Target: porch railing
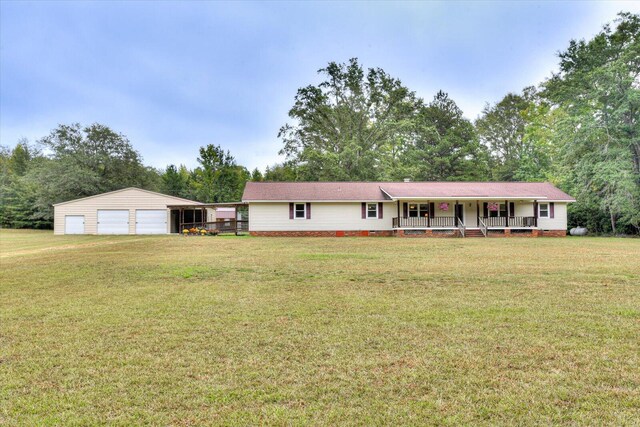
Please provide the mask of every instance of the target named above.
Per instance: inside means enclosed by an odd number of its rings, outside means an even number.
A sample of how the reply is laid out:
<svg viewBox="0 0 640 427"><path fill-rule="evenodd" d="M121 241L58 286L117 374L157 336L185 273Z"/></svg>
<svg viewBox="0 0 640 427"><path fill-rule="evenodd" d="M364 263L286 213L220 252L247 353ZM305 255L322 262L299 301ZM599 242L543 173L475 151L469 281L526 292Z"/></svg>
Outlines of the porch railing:
<svg viewBox="0 0 640 427"><path fill-rule="evenodd" d="M482 217L478 217L478 225L480 229L484 236L485 237L487 237L487 225L484 221Z"/></svg>
<svg viewBox="0 0 640 427"><path fill-rule="evenodd" d="M435 217L431 218L425 217L396 217L391 221L394 228L457 228L455 217Z"/></svg>
<svg viewBox="0 0 640 427"><path fill-rule="evenodd" d="M183 229L198 228L203 228L209 230L216 230L220 233L233 233L248 232L248 221L244 220L226 219L218 219L220 220L209 222L198 222L180 223L178 233L181 233Z"/></svg>
<svg viewBox="0 0 640 427"><path fill-rule="evenodd" d="M512 217L479 217L479 220L481 220L485 223L487 227L535 227L537 226L536 222L536 218L532 216L514 216Z"/></svg>
<svg viewBox="0 0 640 427"><path fill-rule="evenodd" d="M392 221L393 228L459 228L461 224L466 228L465 225L459 217L457 223L455 217L434 217L430 218L424 217L395 217ZM516 216L512 217L478 217L478 226L486 236L486 228L524 228L537 226L537 218L530 216Z"/></svg>
<svg viewBox="0 0 640 427"><path fill-rule="evenodd" d="M458 218L457 223L458 229L460 233L461 237L465 238L465 226L462 220L463 219Z"/></svg>

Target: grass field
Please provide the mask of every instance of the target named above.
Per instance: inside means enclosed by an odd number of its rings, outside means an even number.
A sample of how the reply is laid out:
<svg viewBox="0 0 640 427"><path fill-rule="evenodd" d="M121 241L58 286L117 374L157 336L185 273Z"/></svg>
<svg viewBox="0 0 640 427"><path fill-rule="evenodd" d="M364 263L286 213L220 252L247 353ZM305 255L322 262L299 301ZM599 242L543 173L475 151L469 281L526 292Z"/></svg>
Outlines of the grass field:
<svg viewBox="0 0 640 427"><path fill-rule="evenodd" d="M227 425L472 425L640 425L640 239L571 238L505 239L282 238L53 236L50 232L2 230L0 234L0 425L197 425L204 424Z"/></svg>

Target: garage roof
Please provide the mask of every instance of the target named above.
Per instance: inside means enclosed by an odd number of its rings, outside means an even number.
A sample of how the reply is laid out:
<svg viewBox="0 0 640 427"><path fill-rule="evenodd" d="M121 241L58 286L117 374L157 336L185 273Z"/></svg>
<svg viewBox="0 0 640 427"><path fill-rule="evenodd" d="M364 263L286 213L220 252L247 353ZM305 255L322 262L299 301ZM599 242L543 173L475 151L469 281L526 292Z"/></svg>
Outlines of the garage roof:
<svg viewBox="0 0 640 427"><path fill-rule="evenodd" d="M202 205L202 203L169 195L142 189L135 187L129 187L117 190L86 197L53 204L53 206L58 206L80 201L85 200L96 198L117 193L129 190L133 190L172 199L183 204L194 205Z"/></svg>

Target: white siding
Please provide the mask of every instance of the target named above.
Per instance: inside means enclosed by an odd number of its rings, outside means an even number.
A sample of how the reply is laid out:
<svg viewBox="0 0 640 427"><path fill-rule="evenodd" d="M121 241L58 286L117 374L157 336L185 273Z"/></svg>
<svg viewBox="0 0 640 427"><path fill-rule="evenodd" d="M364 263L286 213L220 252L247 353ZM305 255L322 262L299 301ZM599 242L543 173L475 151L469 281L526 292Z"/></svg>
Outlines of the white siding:
<svg viewBox="0 0 640 427"><path fill-rule="evenodd" d="M529 217L534 216L534 206L533 202L525 201L515 201L515 212L513 216L518 216Z"/></svg>
<svg viewBox="0 0 640 427"><path fill-rule="evenodd" d="M567 230L567 203L555 202L554 205L554 218L538 218L538 228L545 230Z"/></svg>
<svg viewBox="0 0 640 427"><path fill-rule="evenodd" d="M289 203L281 202L277 203L249 203L249 231L315 231L392 230L392 218L398 216L396 202L385 202L383 219L361 219L361 202L347 202L343 203L329 202L311 202L311 219L289 219ZM566 229L567 220L566 215L566 203L555 202L555 214L553 219L539 218L539 228L550 230L561 230ZM465 225L472 227L476 225L477 208L475 201L465 201ZM533 202L527 201L514 201L515 216L534 216ZM449 209L445 211L439 208L440 201L435 201L435 217L453 217L455 202L449 201ZM480 216L483 212L482 201L480 201Z"/></svg>
<svg viewBox="0 0 640 427"><path fill-rule="evenodd" d="M392 230L392 217L397 216L397 206L395 202L383 203L383 219L362 219L360 202L331 203L327 202L311 202L311 219L289 219L289 203L250 203L249 208L249 231L346 231L369 230Z"/></svg>
<svg viewBox="0 0 640 427"><path fill-rule="evenodd" d="M449 204L447 210L444 210L440 208L440 204L444 202L434 201L434 216L437 217L454 217L455 213L455 202L447 201L445 203Z"/></svg>
<svg viewBox="0 0 640 427"><path fill-rule="evenodd" d="M169 211L166 205L175 205L186 204L186 200L132 188L97 196L65 203L54 207L54 234L64 234L65 215L83 215L85 219L85 234L97 234L97 211L101 209L112 210L129 210L129 234L135 234L136 209L167 210L167 223L170 223ZM166 232L169 233L169 225Z"/></svg>
<svg viewBox="0 0 640 427"><path fill-rule="evenodd" d="M553 219L549 218L538 218L538 227L544 230L565 230L567 227L567 203L555 202L555 214ZM513 201L515 212L514 216L534 216L534 203L530 201ZM497 202L504 203L504 201L494 201ZM481 206L481 216L482 214L482 204ZM546 201L541 203L547 203Z"/></svg>
<svg viewBox="0 0 640 427"><path fill-rule="evenodd" d="M565 230L567 227L567 203L555 202L555 209L554 218L538 218L538 228L545 230ZM513 201L515 204L515 216L534 216L534 203L529 201ZM549 203L547 202L538 202L541 203ZM481 207L481 213L482 211L482 205Z"/></svg>

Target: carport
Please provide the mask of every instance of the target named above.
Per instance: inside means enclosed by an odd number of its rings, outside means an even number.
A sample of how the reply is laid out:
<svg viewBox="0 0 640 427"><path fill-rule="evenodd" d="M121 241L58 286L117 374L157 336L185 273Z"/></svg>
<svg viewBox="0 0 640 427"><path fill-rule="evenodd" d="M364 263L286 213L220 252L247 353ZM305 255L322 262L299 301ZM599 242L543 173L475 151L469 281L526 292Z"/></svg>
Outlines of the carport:
<svg viewBox="0 0 640 427"><path fill-rule="evenodd" d="M235 203L219 203L201 204L196 206L192 205L171 205L167 206L171 213L171 228L172 232L181 232L185 229L198 228L210 230L216 230L220 233L230 233L239 234L244 232L248 232L248 204L240 202ZM214 211L219 208L233 208L235 213L232 218L207 218L207 212ZM179 231L173 231L174 229Z"/></svg>

